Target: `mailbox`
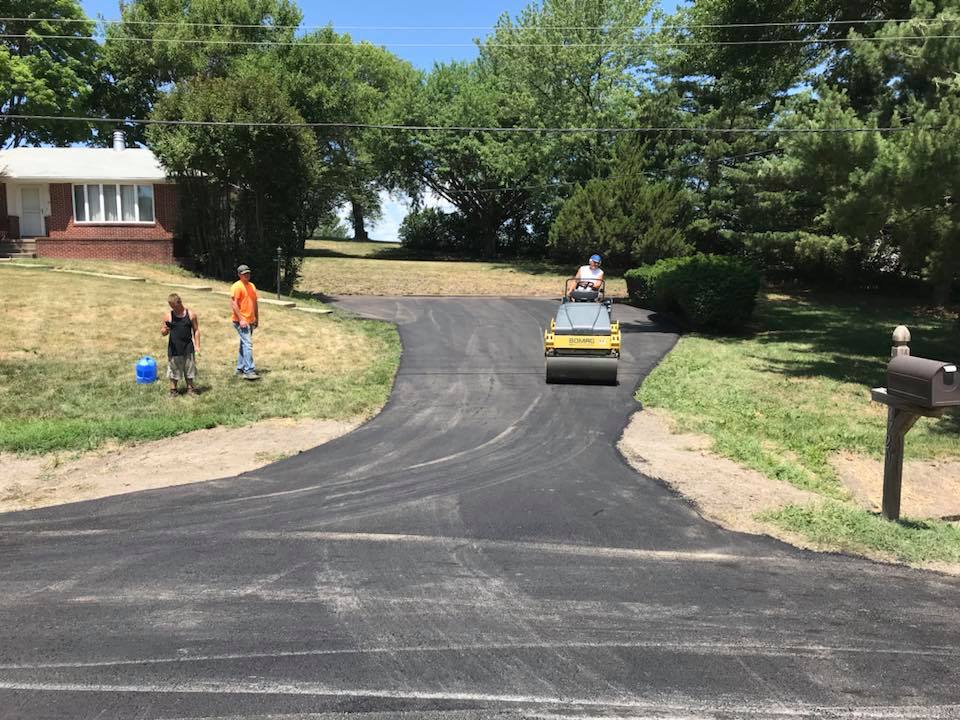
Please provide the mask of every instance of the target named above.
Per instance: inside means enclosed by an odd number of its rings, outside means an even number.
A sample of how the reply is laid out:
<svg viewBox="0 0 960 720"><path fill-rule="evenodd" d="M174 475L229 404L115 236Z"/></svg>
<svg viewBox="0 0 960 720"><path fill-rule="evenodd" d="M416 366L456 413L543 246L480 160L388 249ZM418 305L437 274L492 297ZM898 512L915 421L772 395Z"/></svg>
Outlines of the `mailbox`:
<svg viewBox="0 0 960 720"><path fill-rule="evenodd" d="M889 395L907 401L924 408L934 408L960 406L960 377L956 364L905 355L901 355L893 358L888 365L887 374L887 391Z"/></svg>

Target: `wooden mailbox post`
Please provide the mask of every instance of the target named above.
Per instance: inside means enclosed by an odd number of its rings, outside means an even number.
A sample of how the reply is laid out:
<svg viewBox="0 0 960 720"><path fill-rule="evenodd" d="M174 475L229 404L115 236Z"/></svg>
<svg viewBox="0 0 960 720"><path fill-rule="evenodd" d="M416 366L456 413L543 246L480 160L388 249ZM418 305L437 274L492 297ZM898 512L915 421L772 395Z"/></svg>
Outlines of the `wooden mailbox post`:
<svg viewBox="0 0 960 720"><path fill-rule="evenodd" d="M924 408L889 394L886 388L873 388L871 394L872 400L888 405L887 431L885 445L882 509L883 516L889 520L899 520L900 510L905 436L920 417L940 417L946 409L940 408ZM909 330L904 326L898 326L893 333L892 357L910 354L909 343L911 338Z"/></svg>

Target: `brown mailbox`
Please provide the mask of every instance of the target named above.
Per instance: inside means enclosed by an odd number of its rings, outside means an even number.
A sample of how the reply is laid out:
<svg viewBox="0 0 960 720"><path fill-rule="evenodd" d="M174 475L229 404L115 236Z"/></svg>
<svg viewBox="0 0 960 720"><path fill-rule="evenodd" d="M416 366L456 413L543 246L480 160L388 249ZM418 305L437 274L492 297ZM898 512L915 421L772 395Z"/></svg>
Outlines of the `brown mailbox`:
<svg viewBox="0 0 960 720"><path fill-rule="evenodd" d="M922 408L934 408L960 406L960 375L955 364L905 355L892 358L888 365L887 376L887 391L889 395L911 402Z"/></svg>

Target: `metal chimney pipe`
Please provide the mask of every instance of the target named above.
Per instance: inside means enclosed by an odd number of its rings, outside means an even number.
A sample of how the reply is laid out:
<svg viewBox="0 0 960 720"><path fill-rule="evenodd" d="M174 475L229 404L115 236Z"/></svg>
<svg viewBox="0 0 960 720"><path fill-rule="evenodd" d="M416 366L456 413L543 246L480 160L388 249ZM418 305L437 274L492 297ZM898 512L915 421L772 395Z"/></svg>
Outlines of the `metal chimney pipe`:
<svg viewBox="0 0 960 720"><path fill-rule="evenodd" d="M125 148L125 132L121 130L117 130L113 132L113 147L114 151L123 151Z"/></svg>

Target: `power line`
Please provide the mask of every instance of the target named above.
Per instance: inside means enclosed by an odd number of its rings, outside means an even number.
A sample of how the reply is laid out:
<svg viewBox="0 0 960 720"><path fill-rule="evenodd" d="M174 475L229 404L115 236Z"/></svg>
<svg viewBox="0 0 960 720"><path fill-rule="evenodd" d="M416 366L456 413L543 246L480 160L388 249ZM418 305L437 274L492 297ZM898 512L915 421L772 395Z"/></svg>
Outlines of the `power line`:
<svg viewBox="0 0 960 720"><path fill-rule="evenodd" d="M539 47L553 49L589 48L602 49L621 49L638 46L655 47L693 47L726 46L817 44L871 42L879 43L916 40L945 39L960 39L960 34L940 34L936 35L916 35L845 38L785 39L723 41L686 41L645 43L639 40L635 43L587 43L571 42L549 43L507 43L489 42L469 43L409 43L385 41L379 42L365 41L358 43L300 40L236 40L228 39L172 38L125 36L106 38L111 41L233 46L261 46L333 47L348 48L358 47L365 43L378 46L404 48L472 48L476 47L491 48L497 47L520 48ZM98 41L105 38L94 35L67 35L32 33L28 34L0 33L0 38L15 39L49 39Z"/></svg>
<svg viewBox="0 0 960 720"><path fill-rule="evenodd" d="M154 20L94 19L70 18L0 17L0 22L57 22L81 24L98 22L107 25L138 25L241 29L286 30L310 30L327 29L383 31L456 31L497 30L499 26L426 26L332 25L287 25L189 22ZM578 25L546 25L531 27L512 25L507 28L528 31L579 30L604 31L682 29L721 29L787 27L816 27L842 25L848 26L881 23L911 23L925 25L947 22L958 22L953 18L874 18L876 19L811 20L738 23L664 24L582 26Z"/></svg>
<svg viewBox="0 0 960 720"><path fill-rule="evenodd" d="M555 134L593 133L602 134L629 134L633 133L670 132L720 134L807 134L894 133L925 130L932 131L943 130L946 126L928 126L910 125L897 127L859 128L827 127L813 128L731 128L663 126L613 127L527 127L409 125L342 122L272 122L250 121L182 120L37 115L32 114L0 115L0 121L19 119L97 123L117 125L151 125L217 127L324 128L384 130L410 132L465 132Z"/></svg>

